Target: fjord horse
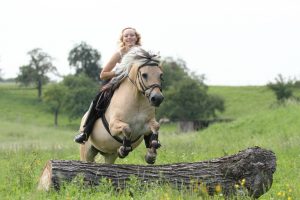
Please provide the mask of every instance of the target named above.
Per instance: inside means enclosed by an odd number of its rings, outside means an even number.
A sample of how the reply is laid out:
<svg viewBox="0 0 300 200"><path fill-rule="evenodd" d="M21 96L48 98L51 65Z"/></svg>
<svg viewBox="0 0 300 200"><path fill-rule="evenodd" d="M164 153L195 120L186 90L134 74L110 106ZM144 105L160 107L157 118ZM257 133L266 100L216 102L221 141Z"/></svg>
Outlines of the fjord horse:
<svg viewBox="0 0 300 200"><path fill-rule="evenodd" d="M159 57L139 47L131 50L126 54L120 63L124 68L121 78L117 77L111 80L111 82L119 78L120 80L115 81L117 86L112 97L109 105L102 118L99 118L95 123L93 130L89 139L85 144L81 145L80 152L81 160L95 162L95 156L99 153L104 157L105 163L114 163L117 157L124 158L144 140L147 148L147 152L145 156L145 161L150 164L154 164L157 154L157 149L160 145L158 139L159 124L155 118L155 107L158 107L164 98L162 92L161 86L162 82L162 70L159 64ZM82 119L80 128L82 131L87 112Z"/></svg>

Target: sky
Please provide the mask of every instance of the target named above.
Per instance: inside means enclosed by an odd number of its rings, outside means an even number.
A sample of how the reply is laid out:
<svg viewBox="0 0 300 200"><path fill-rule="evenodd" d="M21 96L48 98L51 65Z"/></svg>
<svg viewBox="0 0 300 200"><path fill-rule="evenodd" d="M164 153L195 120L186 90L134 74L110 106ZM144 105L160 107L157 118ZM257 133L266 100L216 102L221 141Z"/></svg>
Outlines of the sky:
<svg viewBox="0 0 300 200"><path fill-rule="evenodd" d="M170 56L176 59L183 59L190 70L200 75L204 74L206 78L205 83L209 85L228 85L232 86L253 85L264 85L275 80L279 73L288 79L300 79L300 1L296 0L186 0L56 0L0 0L0 67L2 77L7 78L16 77L19 72L19 67L29 63L29 57L27 53L34 48L40 48L54 58L53 63L57 68L60 74L65 75L73 72L67 61L69 51L76 45L83 41L90 45L101 53L101 63L105 64L111 56L117 49L117 43L121 30L126 27L135 27L142 37L142 43L145 48L155 51L159 51L162 57Z"/></svg>

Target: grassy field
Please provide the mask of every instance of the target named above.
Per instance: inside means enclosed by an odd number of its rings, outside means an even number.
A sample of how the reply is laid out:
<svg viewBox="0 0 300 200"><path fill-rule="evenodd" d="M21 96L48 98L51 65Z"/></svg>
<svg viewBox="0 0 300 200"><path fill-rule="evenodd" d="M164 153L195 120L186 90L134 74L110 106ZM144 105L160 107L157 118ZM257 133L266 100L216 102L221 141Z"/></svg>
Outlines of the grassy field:
<svg viewBox="0 0 300 200"><path fill-rule="evenodd" d="M265 87L227 87L215 86L210 88L210 92L224 97L226 101L226 112L221 114L222 117L235 119L231 122L215 124L204 130L180 135L174 124L165 125L161 127L160 139L163 146L159 151L156 164L163 164L179 162L188 162L201 161L236 153L240 150L257 145L275 152L277 159L277 169L274 175L273 187L259 199L300 199L300 105L294 102L290 102L283 106L276 105L274 94ZM40 192L36 190L37 183L42 170L47 161L51 159L79 160L79 147L72 140L78 128L79 120L70 121L63 112L59 117L59 127L55 128L53 124L53 115L47 111L47 106L36 99L37 91L32 89L21 89L13 85L0 85L0 161L0 199L152 199L208 199L204 196L200 196L196 193L187 191L177 191L168 186L154 186L146 191L141 191L133 181L131 189L116 194L108 184L100 188L88 189L79 187L73 183L68 184L59 192ZM122 160L118 159L117 163L145 164L144 159L145 149L142 144L138 149L134 151L126 158ZM213 199L223 199L223 196L217 196ZM244 196L237 199L249 199Z"/></svg>

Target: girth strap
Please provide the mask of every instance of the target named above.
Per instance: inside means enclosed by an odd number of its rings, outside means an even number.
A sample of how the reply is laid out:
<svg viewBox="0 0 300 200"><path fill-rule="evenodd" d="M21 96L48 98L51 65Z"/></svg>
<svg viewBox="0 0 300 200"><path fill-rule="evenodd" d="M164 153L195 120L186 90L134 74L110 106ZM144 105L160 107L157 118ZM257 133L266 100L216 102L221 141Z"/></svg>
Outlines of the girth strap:
<svg viewBox="0 0 300 200"><path fill-rule="evenodd" d="M121 139L121 138L117 136L113 136L110 131L109 129L109 125L105 116L105 114L101 117L102 121L102 122L105 128L110 135L117 141L122 144L123 144L123 139ZM140 136L138 136L135 140L131 141L131 143L135 143L137 141L141 138L141 134Z"/></svg>

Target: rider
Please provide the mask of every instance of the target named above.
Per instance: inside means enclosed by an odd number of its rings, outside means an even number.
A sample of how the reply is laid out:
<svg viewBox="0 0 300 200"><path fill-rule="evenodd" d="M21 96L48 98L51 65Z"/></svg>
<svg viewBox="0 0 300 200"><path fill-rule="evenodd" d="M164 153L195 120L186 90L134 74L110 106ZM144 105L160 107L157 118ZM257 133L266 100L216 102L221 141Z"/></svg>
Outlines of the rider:
<svg viewBox="0 0 300 200"><path fill-rule="evenodd" d="M135 29L131 27L127 27L122 30L121 34L119 39L120 47L117 52L114 53L111 58L101 71L100 76L100 80L109 80L117 75L123 70L117 68L113 70L118 63L120 63L123 57L132 47L141 45L140 41L141 37L139 33ZM74 141L78 143L83 144L87 141L93 129L94 124L97 119L104 113L109 103L110 97L112 96L112 92L100 91L92 102L88 111L88 114L83 127L85 129L74 137Z"/></svg>

